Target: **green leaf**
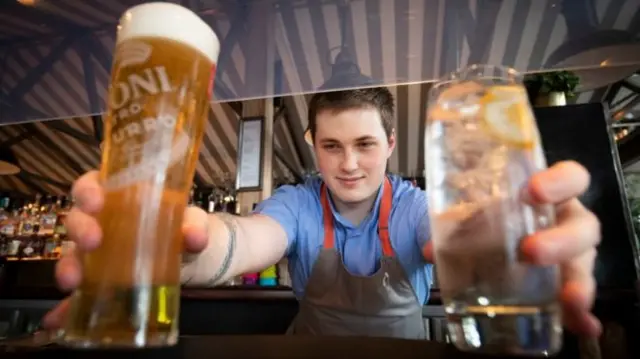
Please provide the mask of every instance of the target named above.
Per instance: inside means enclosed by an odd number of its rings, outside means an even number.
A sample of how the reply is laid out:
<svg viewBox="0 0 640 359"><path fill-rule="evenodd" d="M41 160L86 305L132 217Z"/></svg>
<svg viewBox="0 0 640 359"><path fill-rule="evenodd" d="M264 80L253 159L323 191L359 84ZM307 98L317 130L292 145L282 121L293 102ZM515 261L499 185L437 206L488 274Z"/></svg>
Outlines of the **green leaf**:
<svg viewBox="0 0 640 359"><path fill-rule="evenodd" d="M525 85L528 89L529 93L535 96L546 95L552 92L564 92L569 97L575 96L575 90L579 83L579 78L574 73L567 71L557 71L553 72L538 74L528 75L525 80Z"/></svg>

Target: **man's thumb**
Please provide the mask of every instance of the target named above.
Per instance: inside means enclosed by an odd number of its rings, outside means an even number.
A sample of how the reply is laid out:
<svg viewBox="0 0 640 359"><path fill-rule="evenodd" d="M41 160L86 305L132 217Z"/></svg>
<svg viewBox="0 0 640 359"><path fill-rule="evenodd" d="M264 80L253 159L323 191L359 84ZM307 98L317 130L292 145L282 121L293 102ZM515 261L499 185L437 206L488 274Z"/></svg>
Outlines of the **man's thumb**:
<svg viewBox="0 0 640 359"><path fill-rule="evenodd" d="M184 237L184 251L188 253L198 253L202 251L206 248L208 243L209 222L208 214L201 209L196 207L188 207L186 210L182 229Z"/></svg>

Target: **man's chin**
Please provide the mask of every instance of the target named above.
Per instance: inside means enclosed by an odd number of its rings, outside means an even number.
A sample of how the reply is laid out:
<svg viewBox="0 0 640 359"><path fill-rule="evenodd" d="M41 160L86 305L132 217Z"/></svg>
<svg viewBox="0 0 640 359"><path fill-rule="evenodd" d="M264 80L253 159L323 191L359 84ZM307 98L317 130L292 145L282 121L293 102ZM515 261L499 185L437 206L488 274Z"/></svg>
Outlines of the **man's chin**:
<svg viewBox="0 0 640 359"><path fill-rule="evenodd" d="M341 189L337 194L338 198L343 202L348 203L358 203L365 200L369 197L358 189Z"/></svg>

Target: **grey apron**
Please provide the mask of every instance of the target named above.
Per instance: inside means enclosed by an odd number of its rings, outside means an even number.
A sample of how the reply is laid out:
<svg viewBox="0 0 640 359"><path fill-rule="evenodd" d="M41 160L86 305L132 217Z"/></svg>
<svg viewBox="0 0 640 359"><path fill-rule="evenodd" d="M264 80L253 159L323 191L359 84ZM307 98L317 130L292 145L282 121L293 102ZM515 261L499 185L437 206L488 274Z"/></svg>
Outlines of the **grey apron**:
<svg viewBox="0 0 640 359"><path fill-rule="evenodd" d="M392 193L391 183L387 177L384 184L378 220L378 232L383 250L379 268L372 276L360 276L351 274L345 267L339 254L334 247L334 223L325 185L321 186L321 201L323 208L324 232L324 247L315 262L303 297L299 303L299 312L288 330L287 334L310 335L393 337L411 339L426 339L426 331L422 314L422 306L419 302L412 286L394 253L390 243L388 227L389 216L391 211Z"/></svg>

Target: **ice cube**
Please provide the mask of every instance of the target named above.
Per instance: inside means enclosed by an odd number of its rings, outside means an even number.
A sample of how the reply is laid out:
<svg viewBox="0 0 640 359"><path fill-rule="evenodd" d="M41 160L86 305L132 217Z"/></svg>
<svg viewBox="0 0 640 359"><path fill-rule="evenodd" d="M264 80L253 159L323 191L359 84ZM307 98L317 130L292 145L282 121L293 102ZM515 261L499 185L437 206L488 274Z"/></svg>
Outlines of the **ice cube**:
<svg viewBox="0 0 640 359"><path fill-rule="evenodd" d="M461 82L452 85L443 91L437 98L437 102L442 103L463 103L467 104L472 103L477 103L477 101L483 94L486 88L479 83L472 81L467 81Z"/></svg>
<svg viewBox="0 0 640 359"><path fill-rule="evenodd" d="M433 107L431 115L434 119L443 121L450 120L456 120L475 115L480 108L479 101L484 92L485 88L479 83L470 81L455 83L443 91L437 98L437 100Z"/></svg>
<svg viewBox="0 0 640 359"><path fill-rule="evenodd" d="M454 125L447 127L445 139L445 145L453 160L453 164L462 170L472 169L480 165L480 161L487 152L494 147L493 142L478 129L468 130L464 124L458 122Z"/></svg>

